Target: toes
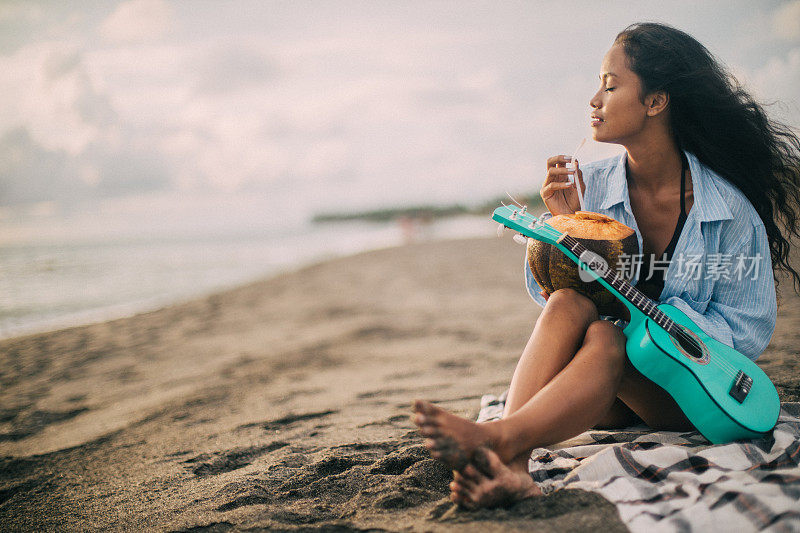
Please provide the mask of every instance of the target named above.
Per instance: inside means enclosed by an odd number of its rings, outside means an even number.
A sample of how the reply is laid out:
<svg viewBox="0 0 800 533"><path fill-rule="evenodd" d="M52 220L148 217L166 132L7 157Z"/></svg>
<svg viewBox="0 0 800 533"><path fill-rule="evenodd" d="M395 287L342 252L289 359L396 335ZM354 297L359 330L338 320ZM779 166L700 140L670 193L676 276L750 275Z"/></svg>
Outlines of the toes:
<svg viewBox="0 0 800 533"><path fill-rule="evenodd" d="M424 415L430 416L436 414L440 409L431 403L423 400L415 400L412 407L415 412Z"/></svg>
<svg viewBox="0 0 800 533"><path fill-rule="evenodd" d="M418 430L421 435L425 437L429 437L433 438L441 436L441 432L438 425L434 424L430 417L420 414L411 415L411 419L414 424L418 426Z"/></svg>
<svg viewBox="0 0 800 533"><path fill-rule="evenodd" d="M464 478L469 480L475 484L479 484L486 481L486 477L471 463L462 470Z"/></svg>
<svg viewBox="0 0 800 533"><path fill-rule="evenodd" d="M474 490L475 486L475 482L471 479L467 478L457 471L454 471L454 481L450 483L451 490L457 490L462 493L467 492Z"/></svg>
<svg viewBox="0 0 800 533"><path fill-rule="evenodd" d="M418 431L422 436L432 438L441 437L441 432L438 428L433 426L426 425L424 426L420 426Z"/></svg>
<svg viewBox="0 0 800 533"><path fill-rule="evenodd" d="M440 438L436 435L433 435L423 441L424 446L429 450L435 452L439 452L453 455L452 445L447 438Z"/></svg>
<svg viewBox="0 0 800 533"><path fill-rule="evenodd" d="M490 495L490 492L479 486L475 488L475 489L464 495L465 499L473 503L475 507L491 508L495 506L496 502L493 501Z"/></svg>
<svg viewBox="0 0 800 533"><path fill-rule="evenodd" d="M425 414L429 409L430 403L426 401L417 399L412 403L412 408L415 413L420 413Z"/></svg>
<svg viewBox="0 0 800 533"><path fill-rule="evenodd" d="M462 500L459 505L468 509L473 510L477 509L480 505L479 503L473 500L469 494L465 494L462 496Z"/></svg>
<svg viewBox="0 0 800 533"><path fill-rule="evenodd" d="M472 510L476 509L477 505L469 499L469 497L462 493L451 493L450 499L460 507Z"/></svg>
<svg viewBox="0 0 800 533"><path fill-rule="evenodd" d="M475 504L467 499L467 498L463 493L459 492L450 492L450 500L457 505L462 508L473 509L475 508Z"/></svg>
<svg viewBox="0 0 800 533"><path fill-rule="evenodd" d="M435 413L431 411L422 411L417 409L415 404L415 414L411 415L411 420L414 424L423 429L426 428L433 428L427 431L435 431L439 426L439 420L434 416ZM428 402L416 401L424 404Z"/></svg>

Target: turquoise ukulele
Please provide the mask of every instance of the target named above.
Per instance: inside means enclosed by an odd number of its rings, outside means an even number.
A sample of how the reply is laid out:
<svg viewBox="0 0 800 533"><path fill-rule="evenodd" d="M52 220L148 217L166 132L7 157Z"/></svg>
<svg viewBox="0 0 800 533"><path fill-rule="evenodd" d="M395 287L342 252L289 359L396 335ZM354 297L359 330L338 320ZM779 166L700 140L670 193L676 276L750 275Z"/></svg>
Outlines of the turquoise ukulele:
<svg viewBox="0 0 800 533"><path fill-rule="evenodd" d="M602 257L586 248L577 240L528 214L525 207L503 206L495 210L492 218L504 226L527 236L553 245L583 268L628 308L631 319L624 331L628 358L637 370L667 391L675 400L692 424L712 443L724 443L736 440L760 438L773 429L779 416L780 402L776 389L764 372L752 361L742 354L707 335L680 310L673 306L654 302L630 284L610 267Z"/></svg>

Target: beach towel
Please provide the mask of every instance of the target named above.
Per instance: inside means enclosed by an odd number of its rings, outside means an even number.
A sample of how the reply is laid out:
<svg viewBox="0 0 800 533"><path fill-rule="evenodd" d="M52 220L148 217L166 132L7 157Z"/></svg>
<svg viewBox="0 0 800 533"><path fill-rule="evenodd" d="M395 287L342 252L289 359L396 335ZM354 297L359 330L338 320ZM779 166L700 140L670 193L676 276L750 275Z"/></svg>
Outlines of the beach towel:
<svg viewBox="0 0 800 533"><path fill-rule="evenodd" d="M715 531L738 532L753 531L800 532L800 403L783 403L779 420L772 433L764 438L713 446L697 432L683 433L650 430L643 425L613 431L590 430L572 439L551 447L534 449L529 460L529 473L545 494L564 488L581 489L598 493L615 505L623 522L633 532ZM498 420L502 415L504 396L485 395L482 399L478 421Z"/></svg>

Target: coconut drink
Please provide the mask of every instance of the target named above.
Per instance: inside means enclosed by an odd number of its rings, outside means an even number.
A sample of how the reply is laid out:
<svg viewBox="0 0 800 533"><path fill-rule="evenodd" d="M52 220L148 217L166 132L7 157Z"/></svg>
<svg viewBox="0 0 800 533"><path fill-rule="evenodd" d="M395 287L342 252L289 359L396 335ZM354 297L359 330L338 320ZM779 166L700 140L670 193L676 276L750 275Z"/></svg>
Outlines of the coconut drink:
<svg viewBox="0 0 800 533"><path fill-rule="evenodd" d="M578 265L554 246L534 239L528 239L527 252L527 260L534 278L541 288L549 295L559 289L566 288L574 289L590 298L596 305L600 315L622 316L624 305L597 281L586 282L581 279ZM617 270L620 257L637 255L639 251L637 237L633 229L605 215L586 211L578 211L574 214L553 216L545 222L554 228L576 239L588 249L602 256L611 268Z"/></svg>

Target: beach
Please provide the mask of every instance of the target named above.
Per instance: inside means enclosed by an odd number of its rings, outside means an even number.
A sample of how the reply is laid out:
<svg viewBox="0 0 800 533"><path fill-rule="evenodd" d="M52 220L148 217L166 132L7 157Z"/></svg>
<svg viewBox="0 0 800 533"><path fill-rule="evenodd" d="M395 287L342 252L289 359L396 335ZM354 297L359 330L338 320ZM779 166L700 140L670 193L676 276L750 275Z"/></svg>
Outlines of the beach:
<svg viewBox="0 0 800 533"><path fill-rule="evenodd" d="M409 418L412 399L426 398L464 416L476 417L482 395L503 393L540 310L526 293L523 281L523 247L506 238L422 242L330 260L248 285L132 317L0 341L0 528L7 531L146 530L179 531L267 530L272 531L443 531L586 530L625 531L614 506L595 493L566 489L507 509L471 511L457 509L448 500L449 471L429 458ZM782 284L777 330L759 364L773 380L783 401L800 401L800 302L787 279Z"/></svg>

